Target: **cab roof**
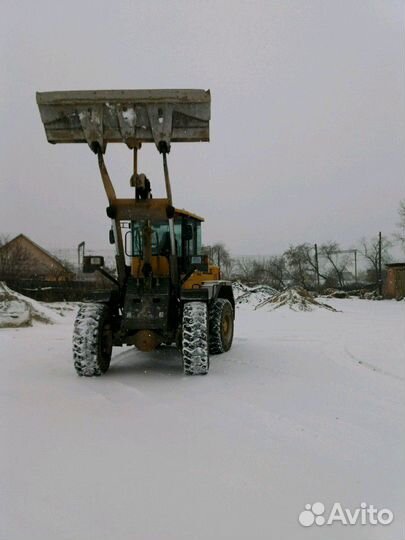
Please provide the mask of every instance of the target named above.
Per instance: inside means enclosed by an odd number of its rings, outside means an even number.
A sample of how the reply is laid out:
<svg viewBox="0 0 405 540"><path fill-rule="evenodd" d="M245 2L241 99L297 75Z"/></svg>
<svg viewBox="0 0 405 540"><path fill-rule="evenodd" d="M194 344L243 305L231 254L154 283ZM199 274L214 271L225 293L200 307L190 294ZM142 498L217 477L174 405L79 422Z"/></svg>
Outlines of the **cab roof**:
<svg viewBox="0 0 405 540"><path fill-rule="evenodd" d="M199 216L184 209L177 209L176 207L175 211L176 215L178 215L192 218L197 220L201 222L203 222L205 221L203 217Z"/></svg>

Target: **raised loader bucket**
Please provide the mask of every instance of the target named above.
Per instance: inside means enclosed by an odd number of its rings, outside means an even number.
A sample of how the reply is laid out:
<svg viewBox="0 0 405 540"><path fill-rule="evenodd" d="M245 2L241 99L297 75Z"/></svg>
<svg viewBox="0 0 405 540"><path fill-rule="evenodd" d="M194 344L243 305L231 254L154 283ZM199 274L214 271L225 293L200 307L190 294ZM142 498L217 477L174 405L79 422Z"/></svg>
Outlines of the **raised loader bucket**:
<svg viewBox="0 0 405 540"><path fill-rule="evenodd" d="M160 151L169 152L171 142L192 142L209 141L210 100L210 91L191 89L193 90L127 90L38 92L36 96L41 118L44 125L48 142L53 143L87 143L93 151L97 152L99 147L104 153L107 143L125 142L130 148L136 148L141 143L154 142Z"/></svg>

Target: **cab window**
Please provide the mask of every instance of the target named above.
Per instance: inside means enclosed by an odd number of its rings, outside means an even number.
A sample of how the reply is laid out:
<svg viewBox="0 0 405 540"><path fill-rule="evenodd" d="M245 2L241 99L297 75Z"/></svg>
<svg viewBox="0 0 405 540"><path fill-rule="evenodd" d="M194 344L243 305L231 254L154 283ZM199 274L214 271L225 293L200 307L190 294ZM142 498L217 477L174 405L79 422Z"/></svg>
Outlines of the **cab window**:
<svg viewBox="0 0 405 540"><path fill-rule="evenodd" d="M158 222L152 224L152 255L161 255L168 256L171 250L170 243L170 236L168 222ZM132 222L133 257L143 257L143 230L144 222ZM175 223L175 234L177 253L179 257L181 254L181 238L182 228L181 223Z"/></svg>

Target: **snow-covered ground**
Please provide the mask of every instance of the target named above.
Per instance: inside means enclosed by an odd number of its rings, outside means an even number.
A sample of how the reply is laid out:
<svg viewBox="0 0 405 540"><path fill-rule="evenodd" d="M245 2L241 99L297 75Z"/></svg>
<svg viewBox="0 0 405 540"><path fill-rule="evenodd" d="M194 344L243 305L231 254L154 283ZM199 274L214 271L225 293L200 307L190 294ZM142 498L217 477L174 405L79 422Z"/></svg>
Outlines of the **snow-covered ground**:
<svg viewBox="0 0 405 540"><path fill-rule="evenodd" d="M51 306L34 300L10 289L4 282L0 281L0 329L5 328L14 328L27 326L31 326L34 321L38 321L51 324L53 323L62 322L61 318L64 311L73 306L64 306L60 304Z"/></svg>
<svg viewBox="0 0 405 540"><path fill-rule="evenodd" d="M184 378L178 352L166 348L149 354L116 348L110 372L102 378L88 379L76 377L71 360L72 313L67 312L62 323L0 330L2 434L0 538L10 540L229 540L361 539L398 540L404 537L405 468L404 435L405 391L405 305L402 301L326 300L341 312L336 313L321 309L309 312L253 310L247 306L238 309L235 342L230 353L212 358L210 374L206 377ZM389 526L375 525L303 527L296 520L306 503L323 502L328 509L336 501L353 510L362 502L392 509L396 520Z"/></svg>

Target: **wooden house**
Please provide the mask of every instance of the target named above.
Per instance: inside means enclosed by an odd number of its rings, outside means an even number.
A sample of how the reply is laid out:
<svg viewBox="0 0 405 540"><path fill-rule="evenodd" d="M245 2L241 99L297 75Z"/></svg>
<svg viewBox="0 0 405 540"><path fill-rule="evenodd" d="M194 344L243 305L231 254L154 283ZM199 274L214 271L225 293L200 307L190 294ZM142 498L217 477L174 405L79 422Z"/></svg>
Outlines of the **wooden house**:
<svg viewBox="0 0 405 540"><path fill-rule="evenodd" d="M20 234L0 248L0 279L7 280L25 279L47 281L66 281L72 279L75 275L61 261L23 234Z"/></svg>

